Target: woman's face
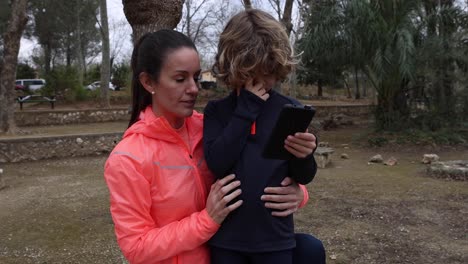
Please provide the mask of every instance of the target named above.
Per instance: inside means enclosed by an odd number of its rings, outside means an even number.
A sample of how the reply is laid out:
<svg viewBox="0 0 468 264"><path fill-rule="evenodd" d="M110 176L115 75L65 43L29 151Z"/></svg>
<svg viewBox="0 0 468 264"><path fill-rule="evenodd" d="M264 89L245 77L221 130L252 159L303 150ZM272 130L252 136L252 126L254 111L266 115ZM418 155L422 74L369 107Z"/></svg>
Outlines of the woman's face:
<svg viewBox="0 0 468 264"><path fill-rule="evenodd" d="M183 47L169 52L166 57L165 61L160 73L159 80L153 84L154 91L153 100L153 110L156 115L164 116L174 128L178 128L183 125L184 119L192 115L199 89L199 76L201 72L198 54L193 48Z"/></svg>

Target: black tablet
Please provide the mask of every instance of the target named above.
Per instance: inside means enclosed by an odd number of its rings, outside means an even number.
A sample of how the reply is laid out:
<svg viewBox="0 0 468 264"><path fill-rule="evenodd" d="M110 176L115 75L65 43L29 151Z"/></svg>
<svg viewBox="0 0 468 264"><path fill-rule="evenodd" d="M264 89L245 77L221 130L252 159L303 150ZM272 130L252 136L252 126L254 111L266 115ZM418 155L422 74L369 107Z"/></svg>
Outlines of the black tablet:
<svg viewBox="0 0 468 264"><path fill-rule="evenodd" d="M283 107L265 147L263 151L263 158L276 159L288 160L294 156L286 150L284 146L284 142L288 135L293 135L298 132L305 132L309 125L315 113L315 109L309 105L301 106L289 104L283 105Z"/></svg>

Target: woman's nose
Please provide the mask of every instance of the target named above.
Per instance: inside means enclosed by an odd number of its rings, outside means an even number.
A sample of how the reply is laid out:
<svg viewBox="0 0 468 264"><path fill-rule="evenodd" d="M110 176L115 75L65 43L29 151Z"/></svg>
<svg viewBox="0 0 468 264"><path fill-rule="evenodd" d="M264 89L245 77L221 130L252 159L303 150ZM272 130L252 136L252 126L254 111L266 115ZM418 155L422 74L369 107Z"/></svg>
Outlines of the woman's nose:
<svg viewBox="0 0 468 264"><path fill-rule="evenodd" d="M189 87L188 86L188 91L186 92L191 93L198 93L199 89L199 85L200 85L198 81L194 80L192 80Z"/></svg>

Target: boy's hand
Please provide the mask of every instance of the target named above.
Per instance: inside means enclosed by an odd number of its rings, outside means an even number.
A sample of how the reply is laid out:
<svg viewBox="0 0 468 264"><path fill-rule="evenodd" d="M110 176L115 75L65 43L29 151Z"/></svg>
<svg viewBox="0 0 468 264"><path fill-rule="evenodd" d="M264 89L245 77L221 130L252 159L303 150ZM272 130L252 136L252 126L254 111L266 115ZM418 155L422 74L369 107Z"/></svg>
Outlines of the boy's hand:
<svg viewBox="0 0 468 264"><path fill-rule="evenodd" d="M304 133L295 133L295 135L290 135L286 138L285 143L285 148L292 154L296 157L299 158L304 158L311 154L314 150L316 147L316 137L312 134L307 131Z"/></svg>
<svg viewBox="0 0 468 264"><path fill-rule="evenodd" d="M266 91L264 82L262 81L256 81L255 84L253 79L249 79L246 84L245 87L246 90L256 95L260 98L265 101L269 98L269 93Z"/></svg>

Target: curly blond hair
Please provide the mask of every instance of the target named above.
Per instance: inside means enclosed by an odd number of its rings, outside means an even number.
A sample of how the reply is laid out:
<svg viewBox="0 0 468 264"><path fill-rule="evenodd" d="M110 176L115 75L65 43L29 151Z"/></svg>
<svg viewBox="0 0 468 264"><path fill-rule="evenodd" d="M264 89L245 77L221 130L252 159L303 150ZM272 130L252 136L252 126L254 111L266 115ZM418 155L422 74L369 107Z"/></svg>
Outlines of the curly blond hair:
<svg viewBox="0 0 468 264"><path fill-rule="evenodd" d="M275 76L277 80L284 80L298 62L295 57L293 49L290 44L289 38L283 25L272 16L264 11L253 9L248 9L237 14L230 19L220 36L218 50L212 70L215 75L221 82L234 89L243 86L247 80L259 75L271 75Z"/></svg>

